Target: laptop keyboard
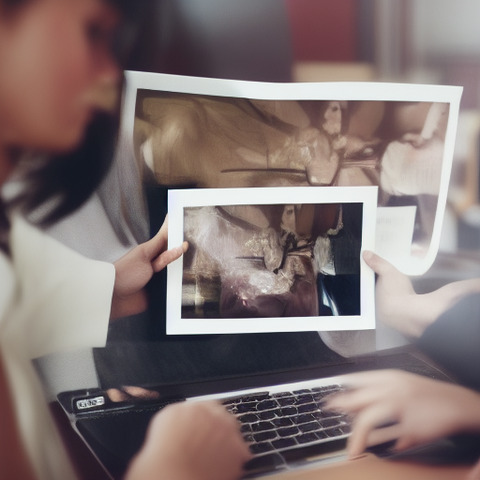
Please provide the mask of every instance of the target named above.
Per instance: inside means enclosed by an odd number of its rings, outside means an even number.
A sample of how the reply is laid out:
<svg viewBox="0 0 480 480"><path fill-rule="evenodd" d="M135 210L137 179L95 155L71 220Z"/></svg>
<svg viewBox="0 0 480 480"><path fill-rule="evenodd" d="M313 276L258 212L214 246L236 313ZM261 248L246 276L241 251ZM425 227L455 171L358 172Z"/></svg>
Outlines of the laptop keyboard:
<svg viewBox="0 0 480 480"><path fill-rule="evenodd" d="M301 458L300 448L304 446L306 451L312 453L312 447L339 439L345 440L350 432L350 424L347 417L333 412L324 411L322 402L325 397L342 389L341 385L330 385L322 387L318 387L278 393L261 392L249 395L227 399L222 402L228 410L235 415L241 424L241 430L245 440L249 443L251 451L254 455L254 459L246 466L252 470L258 467L276 469L280 468L286 464L294 451L294 459Z"/></svg>

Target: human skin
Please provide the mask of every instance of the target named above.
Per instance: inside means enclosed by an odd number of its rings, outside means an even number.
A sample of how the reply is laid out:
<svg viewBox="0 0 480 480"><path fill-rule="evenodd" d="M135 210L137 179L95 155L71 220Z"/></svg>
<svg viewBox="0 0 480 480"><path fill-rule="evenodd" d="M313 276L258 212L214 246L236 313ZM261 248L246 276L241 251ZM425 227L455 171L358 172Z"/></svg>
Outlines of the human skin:
<svg viewBox="0 0 480 480"><path fill-rule="evenodd" d="M467 476L465 480L480 480L480 459L476 464L470 471Z"/></svg>
<svg viewBox="0 0 480 480"><path fill-rule="evenodd" d="M417 294L414 289L409 277L403 274L386 260L370 251L365 251L362 256L368 266L374 270L377 275L376 288L376 314L378 319L384 323L394 328L411 339L419 338L425 330L429 326L445 312L463 298L474 293L480 293L480 278L463 280L450 283L434 291L424 294Z"/></svg>
<svg viewBox="0 0 480 480"><path fill-rule="evenodd" d="M65 151L75 147L82 138L86 124L95 111L104 108L99 93L105 88L116 88L121 74L110 52L110 40L118 21L118 16L110 6L97 0L36 0L27 3L0 19L0 63L2 70L0 78L0 110L2 114L0 122L0 149L15 146L45 151Z"/></svg>
<svg viewBox="0 0 480 480"><path fill-rule="evenodd" d="M168 218L166 218L162 226L155 236L131 250L114 263L116 276L112 302L111 318L114 319L136 314L146 310L147 306L147 296L143 288L154 274L164 269L167 265L180 257L188 248L188 242L176 247L167 250L168 236Z"/></svg>
<svg viewBox="0 0 480 480"><path fill-rule="evenodd" d="M243 464L252 456L239 433L239 426L235 419L221 405L211 402L188 403L168 406L152 420L148 431L145 446L133 460L125 480L139 480L155 478L182 480L233 480L241 477Z"/></svg>
<svg viewBox="0 0 480 480"><path fill-rule="evenodd" d="M369 446L396 440L394 448L399 451L431 442L458 433L480 432L480 394L465 387L397 370L380 370L348 375L343 378L342 383L346 386L346 390L329 398L326 403L326 409L342 412L352 417L352 433L349 438L347 448L350 457L358 456Z"/></svg>

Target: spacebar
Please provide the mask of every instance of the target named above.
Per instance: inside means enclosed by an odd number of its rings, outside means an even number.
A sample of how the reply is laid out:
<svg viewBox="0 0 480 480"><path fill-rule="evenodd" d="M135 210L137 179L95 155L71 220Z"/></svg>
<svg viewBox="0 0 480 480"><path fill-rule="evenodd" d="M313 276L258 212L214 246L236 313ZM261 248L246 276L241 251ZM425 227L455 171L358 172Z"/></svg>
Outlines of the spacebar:
<svg viewBox="0 0 480 480"><path fill-rule="evenodd" d="M284 469L288 463L303 462L313 461L317 459L321 456L330 454L334 452L339 452L345 448L346 444L346 438L339 438L326 442L309 445L301 447L288 449L273 453L258 456L246 463L244 467L246 474L243 478L248 478L252 476L277 470Z"/></svg>
<svg viewBox="0 0 480 480"><path fill-rule="evenodd" d="M273 471L285 468L286 464L284 458L280 454L275 452L255 457L249 461L244 465L245 475L241 478L249 478L256 475Z"/></svg>

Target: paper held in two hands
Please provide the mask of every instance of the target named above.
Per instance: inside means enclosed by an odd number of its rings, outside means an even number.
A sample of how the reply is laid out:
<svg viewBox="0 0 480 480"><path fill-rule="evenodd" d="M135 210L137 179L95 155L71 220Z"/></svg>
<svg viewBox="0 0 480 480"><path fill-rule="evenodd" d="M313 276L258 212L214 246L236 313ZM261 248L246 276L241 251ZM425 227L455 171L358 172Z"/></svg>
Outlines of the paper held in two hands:
<svg viewBox="0 0 480 480"><path fill-rule="evenodd" d="M169 245L177 245L186 239L191 246L183 258L168 266L167 301L167 333L190 334L301 331L358 330L375 328L374 275L361 258L362 250L373 250L408 275L421 275L429 269L438 251L452 163L461 91L460 87L379 83L344 83L272 84L128 72L122 133L134 150L134 155L148 179L169 188Z"/></svg>

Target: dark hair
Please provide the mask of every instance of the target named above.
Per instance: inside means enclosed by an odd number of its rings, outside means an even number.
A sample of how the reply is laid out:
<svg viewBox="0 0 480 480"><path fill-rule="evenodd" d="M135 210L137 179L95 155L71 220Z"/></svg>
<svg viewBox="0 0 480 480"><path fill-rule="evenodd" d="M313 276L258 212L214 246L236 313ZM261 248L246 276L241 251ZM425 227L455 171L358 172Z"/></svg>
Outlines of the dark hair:
<svg viewBox="0 0 480 480"><path fill-rule="evenodd" d="M96 189L109 170L114 154L117 137L120 109L118 104L115 114L97 113L87 128L83 141L75 150L68 153L51 156L26 173L23 179L26 184L22 191L11 203L27 214L48 202L53 201L41 216L35 215L35 221L44 226L51 224L73 212L85 202ZM103 0L117 7L125 20L118 32L113 51L121 68L129 68L130 56L135 50L135 37L144 17L148 14L148 1L114 0ZM12 10L31 0L0 0L0 5Z"/></svg>
<svg viewBox="0 0 480 480"><path fill-rule="evenodd" d="M35 220L41 225L46 226L55 222L73 212L86 201L99 185L107 173L113 159L117 133L118 116L105 113L98 113L93 119L87 128L84 140L79 147L69 153L51 156L38 163L38 167L28 170L22 179L25 183L21 193L13 199L12 204L19 207L27 214L52 200L52 204L40 215L36 215Z"/></svg>

